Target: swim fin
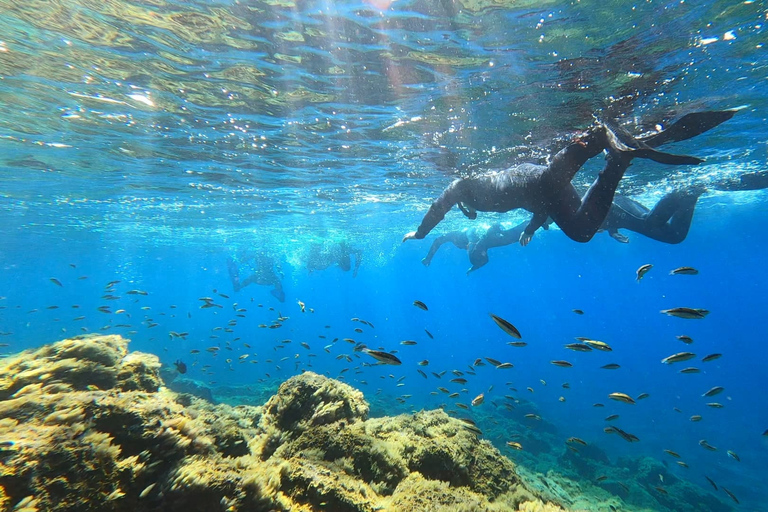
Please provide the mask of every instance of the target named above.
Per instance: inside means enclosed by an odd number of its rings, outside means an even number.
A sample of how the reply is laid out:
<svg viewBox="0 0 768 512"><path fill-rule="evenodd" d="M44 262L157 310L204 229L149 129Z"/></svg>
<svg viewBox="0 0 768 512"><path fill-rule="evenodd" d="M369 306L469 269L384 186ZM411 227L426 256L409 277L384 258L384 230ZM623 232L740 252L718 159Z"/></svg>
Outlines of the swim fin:
<svg viewBox="0 0 768 512"><path fill-rule="evenodd" d="M732 110L698 112L686 114L666 129L658 133L651 136L639 139L643 143L648 146L654 148L669 142L675 142L690 139L707 131L732 118L739 109L730 109Z"/></svg>
<svg viewBox="0 0 768 512"><path fill-rule="evenodd" d="M695 165L703 162L705 160L695 157L683 155L678 155L657 151L639 139L634 138L630 133L618 125L611 123L605 123L607 130L607 134L609 150L633 158L643 158L652 160L663 164L672 165Z"/></svg>

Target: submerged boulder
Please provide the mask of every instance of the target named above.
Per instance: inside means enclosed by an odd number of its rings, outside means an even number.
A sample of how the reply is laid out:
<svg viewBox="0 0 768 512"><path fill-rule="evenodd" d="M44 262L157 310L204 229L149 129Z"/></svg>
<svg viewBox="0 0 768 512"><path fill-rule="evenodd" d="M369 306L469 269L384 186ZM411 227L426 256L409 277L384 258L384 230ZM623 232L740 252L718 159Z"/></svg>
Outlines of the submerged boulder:
<svg viewBox="0 0 768 512"><path fill-rule="evenodd" d="M157 356L127 351L128 341L118 336L93 336L68 339L0 361L0 510L49 511L172 511L207 510L289 511L462 510L544 510L544 502L519 479L513 464L463 423L438 410L387 418L368 418L369 406L361 392L343 383L310 372L288 379L263 407L217 405L187 394L178 394L163 387Z"/></svg>

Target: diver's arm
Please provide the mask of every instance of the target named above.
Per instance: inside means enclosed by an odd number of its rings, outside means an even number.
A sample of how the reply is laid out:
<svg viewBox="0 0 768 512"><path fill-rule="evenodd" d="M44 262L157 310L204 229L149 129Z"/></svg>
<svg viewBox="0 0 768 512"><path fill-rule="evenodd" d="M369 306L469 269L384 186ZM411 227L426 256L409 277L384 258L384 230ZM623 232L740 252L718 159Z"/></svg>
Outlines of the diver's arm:
<svg viewBox="0 0 768 512"><path fill-rule="evenodd" d="M519 239L521 246L527 246L536 231L545 224L548 218L548 212L544 211L535 213L521 234Z"/></svg>
<svg viewBox="0 0 768 512"><path fill-rule="evenodd" d="M464 200L463 196L466 190L466 180L456 180L447 187L437 200L433 202L417 230L409 233L404 236L403 241L411 239L423 239L444 217L447 212L456 204Z"/></svg>
<svg viewBox="0 0 768 512"><path fill-rule="evenodd" d="M459 231L454 231L437 237L433 242L428 253L421 261L425 266L429 266L434 256L443 244L450 242L454 244L457 248L463 249L467 249L467 237L466 233Z"/></svg>

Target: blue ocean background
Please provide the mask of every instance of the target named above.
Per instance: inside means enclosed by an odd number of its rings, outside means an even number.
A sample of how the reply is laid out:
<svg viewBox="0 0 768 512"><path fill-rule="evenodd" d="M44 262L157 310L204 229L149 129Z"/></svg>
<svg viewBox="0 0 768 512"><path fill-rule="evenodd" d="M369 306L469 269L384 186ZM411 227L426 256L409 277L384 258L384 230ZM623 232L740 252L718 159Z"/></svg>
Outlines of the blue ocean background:
<svg viewBox="0 0 768 512"><path fill-rule="evenodd" d="M554 470L572 435L600 448L616 466L647 456L664 462L671 473L718 496L724 509L767 510L768 436L766 321L768 195L764 191L707 193L699 200L689 236L681 245L667 245L627 231L631 243L621 245L602 232L586 245L573 242L556 228L538 232L530 245L491 249L489 264L468 276L467 252L445 244L428 268L421 263L435 235L499 221L509 228L527 218L528 213L486 214L470 222L455 208L426 240L401 243L402 235L415 229L431 203L452 180L527 161L542 162L598 117L615 117L648 130L686 112L710 108L743 108L730 122L673 149L708 159L696 168L671 168L647 161L634 162L620 190L648 206L673 189L766 169L766 6L760 2L292 2L93 2L81 0L70 3L0 1L0 344L0 353L12 353L82 333L118 333L131 339L131 349L157 354L166 365L183 360L192 378L226 402L235 386L261 400L292 375L308 370L339 378L364 391L375 415L393 415L443 406L457 416L474 418L490 440L515 461L536 471ZM264 285L234 291L226 263L260 255L272 258L280 268L286 299L280 303ZM328 247L343 241L363 252L357 277L335 266L311 272L306 267L312 244ZM452 369L466 372L476 359L487 357L515 364L509 371L480 366L464 386L449 383ZM397 352L402 366L381 366L342 338ZM574 353L563 347L580 335L611 344L613 352ZM526 347L511 347L488 313L506 318L520 330ZM660 310L681 306L710 309L706 319L690 320L662 315ZM631 406L608 399L611 392L651 395ZM695 360L666 366L661 359L686 349L698 355ZM600 167L595 160L576 176L579 187L591 183ZM641 438L632 444L602 430L612 424ZM485 403L465 411L454 406L485 392ZM709 486L705 475L736 494L741 505ZM698 276L668 275L679 266L694 266ZM664 449L677 451L690 468L679 467ZM654 266L639 283L634 272L643 264ZM201 297L210 297L223 307L201 309ZM511 412L503 406L507 394L521 400ZM716 398L701 397L712 386L726 387ZM440 385L461 394L455 401L437 389ZM280 316L288 317L278 329L264 328ZM684 366L699 366L700 374L679 374ZM718 360L701 363L701 356L722 352ZM570 369L550 364L562 358L574 364ZM719 449L711 452L698 445L702 438ZM506 447L509 440L522 442L522 452ZM675 337L692 336L691 346Z"/></svg>

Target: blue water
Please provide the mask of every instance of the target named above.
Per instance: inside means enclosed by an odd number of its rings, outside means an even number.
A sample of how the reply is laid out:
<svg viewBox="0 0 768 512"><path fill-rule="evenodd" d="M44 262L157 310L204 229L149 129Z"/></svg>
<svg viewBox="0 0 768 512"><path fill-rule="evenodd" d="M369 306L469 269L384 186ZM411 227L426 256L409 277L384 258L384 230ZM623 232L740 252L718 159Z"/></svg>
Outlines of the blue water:
<svg viewBox="0 0 768 512"><path fill-rule="evenodd" d="M425 241L399 242L452 179L527 161L540 162L598 117L616 117L647 129L697 109L744 107L731 121L673 150L707 158L702 166L682 169L635 161L620 190L651 207L666 191L766 167L765 8L760 2L420 2L331 3L327 2L70 2L64 3L0 1L0 269L0 352L14 352L85 332L119 333L131 339L131 349L155 353L168 365L181 358L189 367L188 377L210 386L270 387L306 369L341 378L364 391L376 414L394 414L444 405L458 416L474 416L495 444L525 466L537 456L504 448L512 432L522 432L524 448L529 424L502 406L506 393L521 398L520 411L539 414L561 449L572 435L601 448L615 464L620 457L665 459L672 473L710 491L704 474L733 491L744 510L765 510L768 448L764 335L768 195L764 192L706 193L699 201L690 234L681 245L665 245L633 233L625 246L600 233L587 245L573 242L557 229L537 233L531 245L491 249L490 264L467 277L467 253L445 244L428 268L420 263L435 235L472 226L455 208ZM234 292L226 261L268 255L280 266L286 301L281 303L259 284ZM343 240L363 253L357 277L334 266L310 273L306 267L311 244L332 245ZM402 366L366 366L374 361L341 338L398 351ZM480 366L464 387L449 383L452 369L463 371L483 356L515 364L510 371ZM562 347L580 336L606 341L614 352L574 353ZM513 347L487 314L500 315L519 328L528 347ZM707 308L712 313L702 321L671 318L658 311L679 306ZM485 403L469 411L457 410L438 385L460 392L462 404L485 392ZM604 433L606 415L621 414L613 424L641 438L632 444ZM474 223L519 223L527 213L482 214ZM611 401L609 392L651 395L634 406ZM666 366L660 359L687 349L698 359ZM598 167L593 161L574 180L580 187L593 181ZM698 268L698 276L669 276L669 271L684 264ZM691 468L679 468L663 449L678 451ZM655 266L638 284L635 270L648 262ZM700 395L717 384L726 391L710 400ZM261 328L281 315L289 317L279 329ZM224 307L199 309L206 295ZM717 351L724 357L705 364L699 358ZM700 366L701 374L679 374L684 366ZM710 453L697 444L702 438L719 449ZM551 365L560 358L572 362L573 369ZM685 334L695 339L689 346L674 337ZM429 312L413 307L414 299L427 303ZM709 400L725 404L721 410L705 407ZM169 331L189 333L185 340L171 337ZM622 365L618 370L599 369L608 362ZM216 358L204 349L220 345Z"/></svg>

